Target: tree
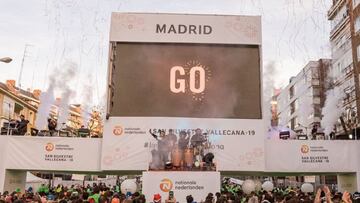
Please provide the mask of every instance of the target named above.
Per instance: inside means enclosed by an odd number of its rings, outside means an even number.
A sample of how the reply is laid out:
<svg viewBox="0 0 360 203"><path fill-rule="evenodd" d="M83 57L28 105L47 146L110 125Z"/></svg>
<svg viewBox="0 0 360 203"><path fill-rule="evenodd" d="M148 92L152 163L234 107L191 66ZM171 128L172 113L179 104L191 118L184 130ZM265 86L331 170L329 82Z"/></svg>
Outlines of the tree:
<svg viewBox="0 0 360 203"><path fill-rule="evenodd" d="M103 121L104 109L103 107L98 105L93 107L91 112L90 114L90 118L88 122L88 127L90 131L90 135L93 137L102 137L103 133Z"/></svg>

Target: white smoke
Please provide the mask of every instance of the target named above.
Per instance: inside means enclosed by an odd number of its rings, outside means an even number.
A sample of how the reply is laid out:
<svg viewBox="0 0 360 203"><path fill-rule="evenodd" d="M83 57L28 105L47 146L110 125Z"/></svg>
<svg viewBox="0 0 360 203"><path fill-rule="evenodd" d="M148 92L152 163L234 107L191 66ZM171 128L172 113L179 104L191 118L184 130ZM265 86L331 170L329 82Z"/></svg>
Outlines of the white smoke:
<svg viewBox="0 0 360 203"><path fill-rule="evenodd" d="M304 131L305 134L306 128L310 128L312 126L309 126L311 123L309 118L310 114L315 113L314 110L313 99L312 88L308 88L311 86L311 81L309 77L313 77L308 75L307 75L303 69L303 71L304 77L294 85L296 86L295 97L298 99L296 100L298 107L298 113L299 111L298 118L298 123L295 124L300 124L300 127L302 127Z"/></svg>
<svg viewBox="0 0 360 203"><path fill-rule="evenodd" d="M310 124L309 121L309 117L311 113L314 113L314 106L312 102L312 97L308 95L306 93L302 96L304 97L299 97L299 113L300 111L299 121L301 125L307 127L308 129Z"/></svg>
<svg viewBox="0 0 360 203"><path fill-rule="evenodd" d="M40 104L39 106L35 124L36 127L40 129L46 129L47 125L47 120L51 107L54 103L55 102L54 93L54 87L51 83L49 87L47 90L47 91L41 93L40 98Z"/></svg>
<svg viewBox="0 0 360 203"><path fill-rule="evenodd" d="M61 94L61 98L58 110L58 126L67 121L69 114L69 107L70 99L74 97L75 95L69 84L73 80L76 75L77 66L75 63L68 61L61 68L55 68L49 77L50 84L47 90L40 95L40 104L37 116L36 122L36 126L40 129L44 129L47 125L47 119L49 115L51 107L55 103L54 92L58 90Z"/></svg>
<svg viewBox="0 0 360 203"><path fill-rule="evenodd" d="M93 81L91 76L92 75L88 74L86 79L87 80L83 82L82 96L82 109L83 125L87 126L86 125L90 119L90 115L92 110L93 94L93 88L91 82L92 81ZM105 98L107 97L102 97Z"/></svg>
<svg viewBox="0 0 360 203"><path fill-rule="evenodd" d="M343 91L340 88L336 87L332 89L329 89L326 93L326 97L325 104L322 110L323 117L321 121L321 125L324 129L324 133L327 135L330 134L333 129L334 126L341 115L342 111L341 104L341 102L345 96Z"/></svg>
<svg viewBox="0 0 360 203"><path fill-rule="evenodd" d="M288 109L284 111L281 115L279 122L279 126L284 127L289 127L288 123L289 119L289 117L288 113L290 110Z"/></svg>
<svg viewBox="0 0 360 203"><path fill-rule="evenodd" d="M271 102L275 85L275 77L277 73L276 69L275 64L274 62L270 62L264 67L263 74L263 114L264 120L266 127L270 127L271 125L272 114L271 109Z"/></svg>
<svg viewBox="0 0 360 203"><path fill-rule="evenodd" d="M70 104L70 99L75 96L75 92L72 90L70 85L69 84L74 78L76 74L77 65L75 63L71 62L66 62L62 68L62 70L59 70L57 76L55 80L57 86L61 92L61 99L59 107L58 118L58 125L60 124L61 125L67 121L69 116Z"/></svg>

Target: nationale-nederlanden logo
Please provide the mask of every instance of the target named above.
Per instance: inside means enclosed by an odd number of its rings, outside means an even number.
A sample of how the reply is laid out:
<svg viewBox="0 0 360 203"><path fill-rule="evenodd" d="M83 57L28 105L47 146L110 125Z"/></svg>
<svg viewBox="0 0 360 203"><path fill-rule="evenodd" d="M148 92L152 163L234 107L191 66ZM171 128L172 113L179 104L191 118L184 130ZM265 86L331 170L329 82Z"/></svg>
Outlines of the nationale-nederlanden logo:
<svg viewBox="0 0 360 203"><path fill-rule="evenodd" d="M160 183L160 187L161 191L166 192L166 193L170 191L171 191L171 190L173 186L173 184L171 180L167 178L163 178L165 179L162 179Z"/></svg>
<svg viewBox="0 0 360 203"><path fill-rule="evenodd" d="M122 135L123 133L123 128L119 125L118 125L114 127L113 131L113 135L118 136Z"/></svg>
<svg viewBox="0 0 360 203"><path fill-rule="evenodd" d="M308 145L302 145L300 151L301 149L301 153L305 154L309 152L310 149Z"/></svg>
<svg viewBox="0 0 360 203"><path fill-rule="evenodd" d="M50 143L47 143L45 146L45 150L49 152L53 151L54 149L54 144Z"/></svg>

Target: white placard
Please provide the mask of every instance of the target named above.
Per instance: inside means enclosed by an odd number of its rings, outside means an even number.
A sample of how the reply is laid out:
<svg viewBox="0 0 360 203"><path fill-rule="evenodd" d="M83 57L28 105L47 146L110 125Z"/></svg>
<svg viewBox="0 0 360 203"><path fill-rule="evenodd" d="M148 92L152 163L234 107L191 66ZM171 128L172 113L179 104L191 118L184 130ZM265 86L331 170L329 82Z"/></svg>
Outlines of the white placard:
<svg viewBox="0 0 360 203"><path fill-rule="evenodd" d="M4 191L5 173L5 164L7 156L7 150L6 148L7 144L8 136L1 136L0 134L0 192Z"/></svg>
<svg viewBox="0 0 360 203"><path fill-rule="evenodd" d="M200 202L204 201L208 193L212 193L215 195L216 192L220 192L220 172L143 172L143 192L145 195L148 202L152 202L154 194L160 194L162 198L162 202L165 202L165 200L168 196L169 191L173 191L177 202L186 202L186 196L191 194L196 202Z"/></svg>
<svg viewBox="0 0 360 203"><path fill-rule="evenodd" d="M106 121L105 126L101 166L102 170L148 170L151 159L151 150L156 149L157 141L148 133L149 129L175 129L175 133L183 129L194 129L198 128L202 129L204 133L208 133L211 144L211 148L210 152L214 153L217 170L222 171L264 171L264 143L263 124L261 120L241 119L213 119L181 118L133 117L112 117Z"/></svg>
<svg viewBox="0 0 360 203"><path fill-rule="evenodd" d="M269 172L339 172L356 172L358 158L356 154L357 148L356 150L357 143L350 141L343 141L321 140L310 141L293 140L289 141L277 140L268 140L265 145L266 147L266 170Z"/></svg>
<svg viewBox="0 0 360 203"><path fill-rule="evenodd" d="M156 42L179 43L193 43L236 44L261 45L261 16L249 16L213 15L196 15L174 14L161 14L139 13L112 13L110 35L110 41L115 42Z"/></svg>
<svg viewBox="0 0 360 203"><path fill-rule="evenodd" d="M99 171L100 167L101 139L77 138L66 138L58 137L54 138L38 137L8 137L8 148L12 153L7 154L6 169L39 170L46 170L69 171Z"/></svg>

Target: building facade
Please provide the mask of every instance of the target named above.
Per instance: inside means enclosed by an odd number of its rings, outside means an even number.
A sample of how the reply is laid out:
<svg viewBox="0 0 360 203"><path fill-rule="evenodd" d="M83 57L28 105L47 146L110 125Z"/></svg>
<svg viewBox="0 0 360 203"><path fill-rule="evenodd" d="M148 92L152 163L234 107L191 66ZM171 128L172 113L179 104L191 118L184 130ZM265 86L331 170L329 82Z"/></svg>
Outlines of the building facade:
<svg viewBox="0 0 360 203"><path fill-rule="evenodd" d="M24 115L26 120L29 120L29 122L27 131L29 135L32 128L40 128L35 125L37 111L40 104L40 98L41 90L35 90L31 92L16 87L16 82L13 80L7 80L5 84L0 82L0 127L11 120L20 120L20 115ZM101 119L102 119L97 110L90 112L84 112L84 111L79 104L70 104L69 107L69 115L66 123L62 124L58 124L57 129L65 129L72 134L77 134L77 130L84 126L89 128L92 135L96 137L101 137L102 133L103 127ZM61 100L58 98L52 106L48 116L56 120L57 120L58 116L58 111ZM84 120L84 116L86 116L86 121Z"/></svg>
<svg viewBox="0 0 360 203"><path fill-rule="evenodd" d="M271 126L277 126L279 125L278 104L278 97L281 92L281 89L274 89L273 91L273 95L271 99Z"/></svg>
<svg viewBox="0 0 360 203"><path fill-rule="evenodd" d="M291 78L288 85L280 91L277 97L277 101L278 121L280 126L288 127L297 132L308 135L314 125L319 125L322 117L321 110L325 101L325 82L327 75L327 73L331 65L331 59L321 59L317 61L310 61L296 76Z"/></svg>
<svg viewBox="0 0 360 203"><path fill-rule="evenodd" d="M331 23L330 41L332 54L332 66L329 72L329 77L331 77L334 86L338 88L345 95L343 99L339 101L339 105L342 109L342 114L335 126L336 136L350 134L353 130L358 128L358 122L357 115L360 115L360 99L359 79L360 43L360 0L333 0L333 3L328 12L328 19Z"/></svg>
<svg viewBox="0 0 360 203"><path fill-rule="evenodd" d="M35 126L36 115L37 111L37 107L34 101L38 100L34 95L29 92L26 93L22 90L15 87L15 81L9 80L5 83L0 83L0 127L5 123L13 119L18 120L20 119L20 115L24 115L25 119L29 120L28 128L28 132L30 132L30 129Z"/></svg>

